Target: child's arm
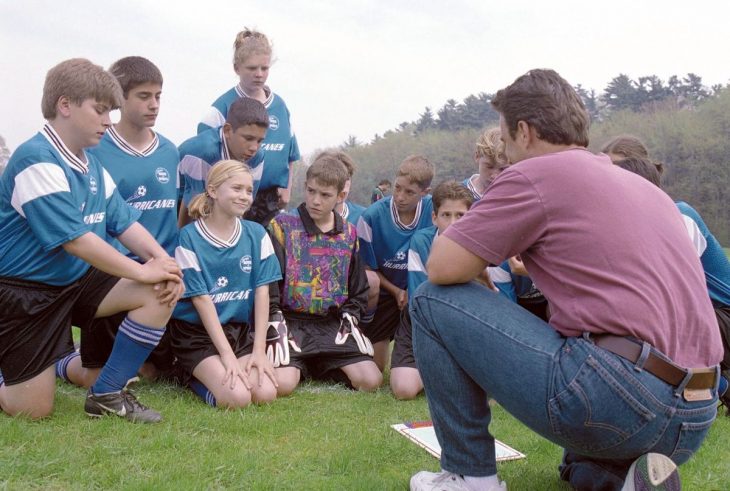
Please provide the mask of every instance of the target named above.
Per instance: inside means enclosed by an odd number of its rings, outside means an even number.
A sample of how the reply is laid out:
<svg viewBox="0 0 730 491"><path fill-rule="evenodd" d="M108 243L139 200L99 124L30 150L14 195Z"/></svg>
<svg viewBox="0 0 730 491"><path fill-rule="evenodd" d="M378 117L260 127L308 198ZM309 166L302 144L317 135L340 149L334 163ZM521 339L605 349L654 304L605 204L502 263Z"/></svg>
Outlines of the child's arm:
<svg viewBox="0 0 730 491"><path fill-rule="evenodd" d="M192 297L191 300L202 321L203 325L217 350L226 372L221 384L224 385L230 381L231 390L235 387L237 381L239 378L250 391L251 385L245 372L241 369L236 356L231 347L224 333L213 302L210 296L206 294Z"/></svg>
<svg viewBox="0 0 730 491"><path fill-rule="evenodd" d="M252 369L257 367L259 386L263 385L263 375L265 374L271 380L275 387L279 387L276 379L273 367L266 354L266 340L268 327L269 311L269 285L265 284L256 288L254 296L254 317L255 321L254 332L254 342L252 355L249 357L245 372L249 376Z"/></svg>
<svg viewBox="0 0 730 491"><path fill-rule="evenodd" d="M175 260L166 255L158 258L154 258L143 265L122 254L93 232L88 232L63 244L63 248L66 252L83 260L98 269L111 275L148 284L153 284L171 281L177 283L181 282L182 273Z"/></svg>

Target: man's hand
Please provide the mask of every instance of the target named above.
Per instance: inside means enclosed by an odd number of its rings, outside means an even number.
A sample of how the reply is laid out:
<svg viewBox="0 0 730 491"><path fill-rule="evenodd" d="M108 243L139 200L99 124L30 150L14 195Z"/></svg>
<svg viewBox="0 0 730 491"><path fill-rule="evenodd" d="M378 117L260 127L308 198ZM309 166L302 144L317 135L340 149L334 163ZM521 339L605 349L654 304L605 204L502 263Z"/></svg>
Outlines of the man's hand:
<svg viewBox="0 0 730 491"><path fill-rule="evenodd" d="M266 354L268 359L273 367L285 366L289 364L290 359L289 346L289 336L288 329L283 316L282 312L276 312L270 316L267 333L266 342Z"/></svg>
<svg viewBox="0 0 730 491"><path fill-rule="evenodd" d="M351 334L354 338L361 353L373 356L374 353L372 343L360 330L357 326L357 319L348 313L343 313L340 327L336 336L335 343L341 345L345 343Z"/></svg>

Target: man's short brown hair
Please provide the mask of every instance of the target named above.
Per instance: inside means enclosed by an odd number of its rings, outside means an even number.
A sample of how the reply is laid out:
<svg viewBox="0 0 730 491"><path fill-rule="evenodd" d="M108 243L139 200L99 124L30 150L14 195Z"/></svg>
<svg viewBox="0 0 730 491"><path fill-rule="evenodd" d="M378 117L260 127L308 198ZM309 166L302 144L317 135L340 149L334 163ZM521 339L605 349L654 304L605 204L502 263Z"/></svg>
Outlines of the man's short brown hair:
<svg viewBox="0 0 730 491"><path fill-rule="evenodd" d="M338 193L344 190L345 184L350 177L344 164L338 158L325 154L317 157L307 170L306 175L306 183L313 179L319 184L323 186L332 186L336 188Z"/></svg>
<svg viewBox="0 0 730 491"><path fill-rule="evenodd" d="M511 137L515 137L519 121L523 121L536 130L537 135L540 139L553 144L588 146L589 138L588 134L590 123L588 114L582 101L572 86L555 71L547 69L534 69L521 76L504 89L499 90L491 102L493 106L503 117Z"/></svg>
<svg viewBox="0 0 730 491"><path fill-rule="evenodd" d="M106 71L102 67L82 58L74 58L62 62L50 69L47 73L45 80L41 105L43 117L49 120L55 119L57 115L56 108L59 99L64 96L77 105L81 105L86 99L93 99L98 102L106 104L112 109L119 109L122 99L122 91L118 82L112 74Z"/></svg>
<svg viewBox="0 0 730 491"><path fill-rule="evenodd" d="M434 166L425 156L419 155L412 155L405 158L399 167L397 177L406 177L411 183L415 183L423 190L427 189L430 185L434 176Z"/></svg>

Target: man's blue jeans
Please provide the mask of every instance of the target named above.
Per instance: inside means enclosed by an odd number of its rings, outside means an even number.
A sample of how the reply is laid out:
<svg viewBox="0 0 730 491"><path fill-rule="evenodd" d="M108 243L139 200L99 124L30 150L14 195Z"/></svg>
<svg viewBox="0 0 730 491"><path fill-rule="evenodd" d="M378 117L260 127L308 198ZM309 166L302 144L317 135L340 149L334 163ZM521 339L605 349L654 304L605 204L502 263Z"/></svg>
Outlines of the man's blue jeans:
<svg viewBox="0 0 730 491"><path fill-rule="evenodd" d="M565 338L547 324L505 298L475 283L439 287L426 281L416 292L410 306L413 326L414 351L424 384L437 436L442 448L441 465L443 469L462 475L483 476L496 474L494 442L488 428L491 416L487 398L492 397L506 410L534 431L566 449L566 458L560 474L580 489L619 489L632 459L650 451L668 455L678 464L685 462L699 447L716 415L717 392L715 387L712 401L688 402L668 384L620 357L597 347L583 337Z"/></svg>

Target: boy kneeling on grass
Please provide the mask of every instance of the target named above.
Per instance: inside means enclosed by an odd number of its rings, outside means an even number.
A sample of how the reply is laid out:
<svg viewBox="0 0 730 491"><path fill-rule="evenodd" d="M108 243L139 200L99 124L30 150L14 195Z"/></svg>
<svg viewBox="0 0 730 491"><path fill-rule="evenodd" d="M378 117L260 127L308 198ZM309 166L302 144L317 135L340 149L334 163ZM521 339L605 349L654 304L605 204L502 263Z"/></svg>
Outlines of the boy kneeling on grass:
<svg viewBox="0 0 730 491"><path fill-rule="evenodd" d="M55 363L72 352L71 324L84 328L95 318L128 311L126 318L122 321L109 358L86 396L85 411L92 418L111 413L135 422L160 422L161 415L139 403L124 387L158 343L175 304L183 290L180 268L137 220L141 213L127 205L99 161L84 149L98 144L110 124L109 111L119 107L123 92L114 76L85 59L70 59L49 70L43 90L42 111L48 122L40 132L15 150L0 181L0 296L3 306L0 316L0 371L0 405L5 413L40 418L52 413L55 388ZM122 254L105 240L112 235L142 260L143 265Z"/></svg>
<svg viewBox="0 0 730 491"><path fill-rule="evenodd" d="M382 384L382 375L373 360L373 347L369 340L358 328L358 323L366 308L368 293L368 283L359 253L359 244L355 227L341 218L334 210L338 201L344 199L344 187L349 175L344 165L334 157L323 154L307 170L305 188L305 200L293 214L281 214L274 218L269 227L275 252L281 264L283 280L280 284L280 304L289 332L278 322L281 318L272 318L280 334L276 340L271 335L269 341L272 353L284 355L275 361L279 396L291 393L298 383L304 370L313 377L344 381L358 390L373 391Z"/></svg>

